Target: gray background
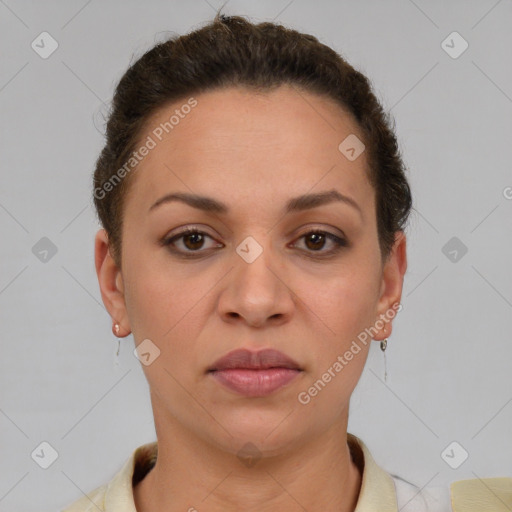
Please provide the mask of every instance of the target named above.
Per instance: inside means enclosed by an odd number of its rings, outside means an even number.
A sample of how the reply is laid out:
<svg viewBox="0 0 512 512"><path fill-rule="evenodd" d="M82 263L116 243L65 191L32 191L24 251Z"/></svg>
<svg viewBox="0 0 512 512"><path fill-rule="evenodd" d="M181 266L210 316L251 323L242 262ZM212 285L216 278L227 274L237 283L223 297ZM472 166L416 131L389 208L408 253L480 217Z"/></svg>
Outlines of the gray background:
<svg viewBox="0 0 512 512"><path fill-rule="evenodd" d="M254 21L273 20L312 34L335 49L372 79L378 96L394 116L416 203L407 233L409 265L402 300L404 308L396 318L387 351L388 379L384 382L383 358L376 342L351 403L350 431L363 438L381 466L422 486L437 486L465 478L512 476L512 403L510 318L512 311L512 188L511 158L512 70L512 1L450 1L242 1L230 0L223 12L247 15ZM93 237L98 228L91 202L91 173L102 144L102 113L129 61L172 33L186 33L210 20L221 3L213 0L178 1L0 1L0 106L2 123L0 193L0 320L1 324L0 391L0 511L57 510L110 479L137 446L155 439L148 389L139 361L133 355L133 337L123 339L116 357L118 345L100 297L93 261ZM47 470L41 468L30 456L43 440L55 448L59 457ZM48 59L41 58L30 45L45 30L60 46ZM441 43L455 30L470 44L458 58L451 58ZM44 263L31 249L46 236L58 251ZM453 470L440 454L454 440L461 445L450 453L452 465L467 451L470 457ZM450 39L446 43L458 52L461 41ZM447 251L457 249L457 261Z"/></svg>

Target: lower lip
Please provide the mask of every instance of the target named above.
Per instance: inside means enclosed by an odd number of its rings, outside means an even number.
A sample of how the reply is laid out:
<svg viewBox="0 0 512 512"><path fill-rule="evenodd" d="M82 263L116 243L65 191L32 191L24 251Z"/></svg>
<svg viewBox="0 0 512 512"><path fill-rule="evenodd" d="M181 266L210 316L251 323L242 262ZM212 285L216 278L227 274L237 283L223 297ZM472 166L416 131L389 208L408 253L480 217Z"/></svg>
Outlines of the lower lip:
<svg viewBox="0 0 512 512"><path fill-rule="evenodd" d="M302 371L285 368L274 368L258 370L245 369L238 368L210 372L212 376L231 390L249 397L260 397L268 395L287 384L300 374Z"/></svg>

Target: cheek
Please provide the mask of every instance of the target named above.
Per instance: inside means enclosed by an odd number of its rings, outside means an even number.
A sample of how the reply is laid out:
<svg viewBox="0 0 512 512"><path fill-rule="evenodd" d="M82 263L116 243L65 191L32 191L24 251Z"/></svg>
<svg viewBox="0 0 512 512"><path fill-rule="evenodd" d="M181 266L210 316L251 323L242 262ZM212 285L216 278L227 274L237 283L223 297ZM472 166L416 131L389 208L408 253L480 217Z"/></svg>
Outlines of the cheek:
<svg viewBox="0 0 512 512"><path fill-rule="evenodd" d="M362 373L368 355L371 339L364 331L370 326L373 319L373 306L375 302L375 283L366 274L353 272L345 276L330 280L322 287L309 288L304 287L302 293L309 308L305 308L304 313L314 324L311 345L309 374L300 388L304 401L297 400L301 404L298 410L314 417L334 418L346 411L352 393Z"/></svg>
<svg viewBox="0 0 512 512"><path fill-rule="evenodd" d="M214 285L216 280L211 281L204 274L191 276L189 272L177 272L171 269L168 262L164 266L155 259L137 257L137 261L131 261L133 272L129 272L126 298L127 308L133 335L137 346L148 338L156 346L155 353L159 355L148 365L141 365L153 392L158 394L162 392L161 400L174 408L179 404L186 405L187 401L180 384L189 387L191 379L199 378L198 370L203 363L195 340L200 339L207 318L208 292Z"/></svg>
<svg viewBox="0 0 512 512"><path fill-rule="evenodd" d="M313 318L318 325L318 334L326 339L338 339L338 344L343 340L347 341L369 326L369 322L373 322L377 300L377 276L368 268L347 267L337 273L335 269L327 276L320 279L316 276L310 280L304 279L294 289L303 302L304 314L308 317Z"/></svg>
<svg viewBox="0 0 512 512"><path fill-rule="evenodd" d="M137 346L142 343L141 347L149 347L151 362L141 365L151 390L168 409L173 411L190 406L188 395L184 393L181 385L187 386L197 355L194 351L194 344L190 342L199 336L200 326L197 316L200 297L206 292L204 286L200 289L195 280L185 279L162 268L137 261L136 272L131 273L126 295L127 308L134 339ZM146 339L150 340L153 345L147 345Z"/></svg>
<svg viewBox="0 0 512 512"><path fill-rule="evenodd" d="M173 336L175 331L188 321L201 298L205 293L206 286L201 283L201 279L192 278L186 273L181 274L172 268L168 260L157 257L148 250L146 255L143 250L132 248L132 257L126 259L126 279L127 283L125 297L133 334L136 341L146 338L155 338L155 342L161 343Z"/></svg>

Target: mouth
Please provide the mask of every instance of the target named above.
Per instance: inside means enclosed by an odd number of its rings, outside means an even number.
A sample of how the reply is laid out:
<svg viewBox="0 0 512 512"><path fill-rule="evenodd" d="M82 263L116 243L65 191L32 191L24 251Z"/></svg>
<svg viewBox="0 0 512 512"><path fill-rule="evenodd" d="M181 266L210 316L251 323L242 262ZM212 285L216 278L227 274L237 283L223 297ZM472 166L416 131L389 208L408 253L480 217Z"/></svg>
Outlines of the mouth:
<svg viewBox="0 0 512 512"><path fill-rule="evenodd" d="M229 353L214 363L207 372L218 382L235 393L250 397L262 397L270 394L288 384L304 371L293 359L278 351L270 349L254 352L242 348Z"/></svg>

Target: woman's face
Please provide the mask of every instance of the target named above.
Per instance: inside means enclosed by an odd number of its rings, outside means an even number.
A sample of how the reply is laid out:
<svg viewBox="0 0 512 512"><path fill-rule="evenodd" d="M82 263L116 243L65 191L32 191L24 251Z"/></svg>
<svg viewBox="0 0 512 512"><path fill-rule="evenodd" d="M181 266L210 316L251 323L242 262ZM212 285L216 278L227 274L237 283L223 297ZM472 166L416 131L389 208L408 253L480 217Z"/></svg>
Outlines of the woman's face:
<svg viewBox="0 0 512 512"><path fill-rule="evenodd" d="M374 191L367 178L366 155L354 141L363 137L352 119L332 101L285 86L270 93L258 94L237 87L197 95L194 108L182 108L188 100L171 104L157 112L140 138L141 145L152 139L155 144L137 167L126 202L123 230L122 271L118 270L106 248L105 232L97 233L96 256L103 298L113 319L119 322L125 335L131 330L137 346L144 341L143 369L149 383L157 430L174 425L234 454L250 441L262 452L274 455L289 447L312 440L336 426L346 428L349 399L363 369L372 335L362 336L400 300L405 267L405 237L400 237L389 260L382 267L377 234ZM263 396L249 396L226 386L208 370L221 357L238 348L279 350L301 366L288 383ZM167 195L177 193L210 198L195 205L223 205L207 211L180 200L159 201ZM391 331L389 323L386 331L372 330L375 339L384 339ZM178 237L184 228L193 228L201 233ZM324 374L323 384L309 391ZM173 124L162 127L174 115Z"/></svg>

